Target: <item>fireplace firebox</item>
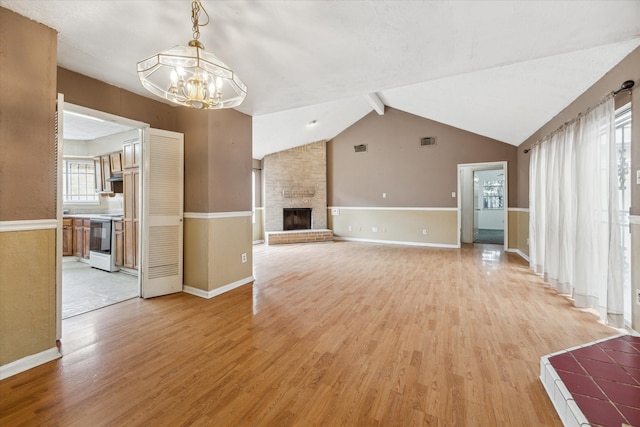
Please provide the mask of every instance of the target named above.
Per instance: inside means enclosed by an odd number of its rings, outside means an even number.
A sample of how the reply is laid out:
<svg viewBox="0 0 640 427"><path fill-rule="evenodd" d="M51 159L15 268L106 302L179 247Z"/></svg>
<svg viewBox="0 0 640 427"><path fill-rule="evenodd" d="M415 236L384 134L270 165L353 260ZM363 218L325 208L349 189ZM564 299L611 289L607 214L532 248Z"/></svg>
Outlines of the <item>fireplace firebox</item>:
<svg viewBox="0 0 640 427"><path fill-rule="evenodd" d="M283 208L283 231L294 230L306 230L312 228L312 208Z"/></svg>

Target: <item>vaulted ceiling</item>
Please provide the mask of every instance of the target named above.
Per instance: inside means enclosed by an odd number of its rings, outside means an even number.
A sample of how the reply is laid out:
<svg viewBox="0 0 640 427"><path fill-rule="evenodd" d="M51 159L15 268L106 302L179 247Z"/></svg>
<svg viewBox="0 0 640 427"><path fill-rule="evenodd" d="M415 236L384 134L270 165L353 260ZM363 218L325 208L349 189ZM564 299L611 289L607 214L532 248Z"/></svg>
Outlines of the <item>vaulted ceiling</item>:
<svg viewBox="0 0 640 427"><path fill-rule="evenodd" d="M385 105L514 145L521 143L576 98L640 44L640 1L251 1L202 1L213 22L201 29L201 42L234 70L250 89L246 101L236 109L253 117L253 152L255 159L283 149L333 137L375 109L370 94L375 94ZM138 81L136 63L156 52L187 43L191 38L191 1L105 0L0 0L0 5L58 30L58 65L151 98Z"/></svg>

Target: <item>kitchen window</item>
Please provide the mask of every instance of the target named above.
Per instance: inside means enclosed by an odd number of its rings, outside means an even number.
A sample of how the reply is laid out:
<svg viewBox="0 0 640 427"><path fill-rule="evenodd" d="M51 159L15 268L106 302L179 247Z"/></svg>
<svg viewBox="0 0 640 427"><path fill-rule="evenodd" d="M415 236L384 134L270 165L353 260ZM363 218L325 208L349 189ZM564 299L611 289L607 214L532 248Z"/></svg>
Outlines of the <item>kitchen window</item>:
<svg viewBox="0 0 640 427"><path fill-rule="evenodd" d="M63 203L68 204L99 204L98 195L95 190L95 179L94 162L91 160L69 159L63 161Z"/></svg>

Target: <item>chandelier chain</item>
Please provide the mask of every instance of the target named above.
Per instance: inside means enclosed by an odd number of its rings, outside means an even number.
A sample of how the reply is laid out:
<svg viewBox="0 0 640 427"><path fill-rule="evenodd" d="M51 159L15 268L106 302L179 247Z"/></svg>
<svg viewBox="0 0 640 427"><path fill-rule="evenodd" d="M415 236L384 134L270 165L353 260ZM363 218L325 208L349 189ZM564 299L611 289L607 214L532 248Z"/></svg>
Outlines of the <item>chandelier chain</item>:
<svg viewBox="0 0 640 427"><path fill-rule="evenodd" d="M198 40L200 36L199 28L207 25L210 19L208 14L206 10L202 4L200 0L192 0L192 18L191 16L192 23L193 39ZM199 14L201 9L203 11L207 19L204 24L199 24Z"/></svg>

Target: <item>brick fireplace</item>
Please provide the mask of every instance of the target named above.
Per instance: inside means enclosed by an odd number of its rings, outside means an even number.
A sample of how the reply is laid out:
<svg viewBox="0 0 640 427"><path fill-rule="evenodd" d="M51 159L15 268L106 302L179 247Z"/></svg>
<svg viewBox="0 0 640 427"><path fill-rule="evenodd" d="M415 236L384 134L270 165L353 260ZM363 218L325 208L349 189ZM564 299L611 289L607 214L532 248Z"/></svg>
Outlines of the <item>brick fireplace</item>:
<svg viewBox="0 0 640 427"><path fill-rule="evenodd" d="M332 240L333 236L331 231L327 229L327 194L326 171L326 141L322 141L268 155L263 160L264 196L264 219L265 239L268 244L281 243L293 243L297 241L320 241L317 239ZM278 233L290 233L286 238L275 238Z"/></svg>

